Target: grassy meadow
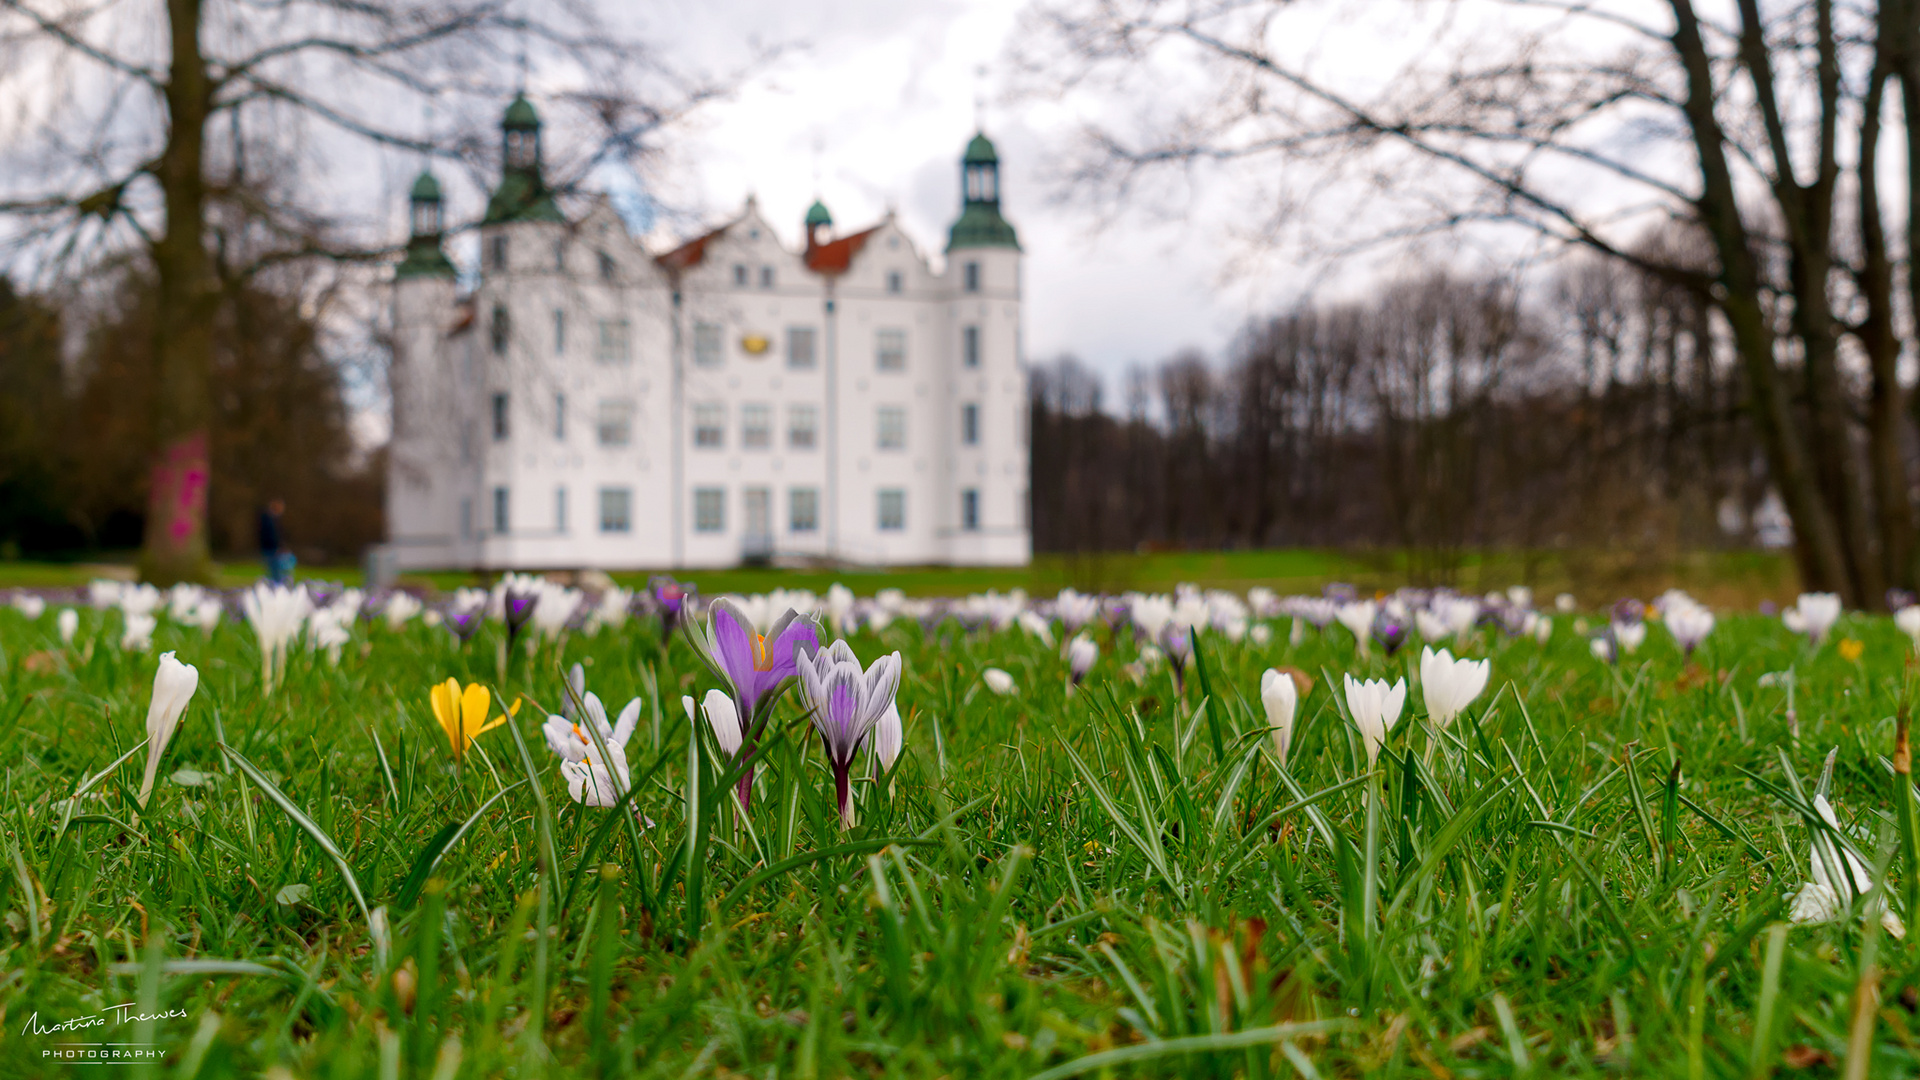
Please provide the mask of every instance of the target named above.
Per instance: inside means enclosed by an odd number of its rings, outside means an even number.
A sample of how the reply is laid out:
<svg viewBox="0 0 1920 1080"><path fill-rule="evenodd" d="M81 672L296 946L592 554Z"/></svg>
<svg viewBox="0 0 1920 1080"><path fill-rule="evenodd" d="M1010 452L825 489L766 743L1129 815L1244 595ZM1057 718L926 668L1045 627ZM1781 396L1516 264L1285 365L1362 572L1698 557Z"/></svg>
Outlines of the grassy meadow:
<svg viewBox="0 0 1920 1080"><path fill-rule="evenodd" d="M463 647L444 627L358 622L337 663L297 645L280 685L266 695L253 631L230 617L209 634L162 619L150 652L121 651L118 612L85 610L72 644L61 644L55 618L0 609L0 1076L94 1075L106 1068L52 1056L69 1043L151 1044L162 1056L116 1069L151 1077L1368 1077L1920 1075L1920 970L1913 947L1865 915L1880 896L1911 923L1916 892L1911 787L1890 762L1912 645L1887 617L1847 616L1818 648L1763 615L1726 615L1690 662L1656 621L1640 649L1610 667L1564 614L1545 643L1482 627L1463 652L1493 662L1488 689L1445 731L1429 726L1417 684L1373 771L1337 688L1344 674L1394 678L1419 672L1417 639L1390 659L1336 626L1292 644L1283 618L1265 646L1205 633L1183 679L1102 622L1088 628L1101 656L1075 694L1057 641L907 618L848 636L861 661L898 649L906 749L887 776L856 766L857 824L843 830L821 748L793 694L776 707L746 814L731 799L732 769L679 703L718 685L685 643L646 619L504 653L498 621ZM575 662L612 713L637 696L642 717L627 749L639 815L575 804L539 731ZM1850 844L1887 884L1826 924L1790 925L1793 896L1808 879L1815 792L1825 790L1839 817L1826 842ZM137 801L157 652L197 666L201 680L144 808ZM516 717L479 735L458 766L428 704L429 686L453 676L525 702ZM1310 682L1281 768L1258 692L1264 669L1290 666ZM989 666L1012 675L1011 695L984 686Z"/></svg>

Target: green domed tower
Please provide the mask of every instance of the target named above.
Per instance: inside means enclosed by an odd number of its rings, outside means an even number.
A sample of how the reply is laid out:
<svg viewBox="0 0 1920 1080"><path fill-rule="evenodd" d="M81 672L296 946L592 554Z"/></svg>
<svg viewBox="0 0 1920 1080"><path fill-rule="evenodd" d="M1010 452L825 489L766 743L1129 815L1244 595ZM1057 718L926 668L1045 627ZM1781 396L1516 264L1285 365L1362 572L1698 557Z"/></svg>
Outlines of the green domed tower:
<svg viewBox="0 0 1920 1080"><path fill-rule="evenodd" d="M564 219L545 184L542 172L541 123L532 104L521 93L508 107L502 121L503 153L503 173L501 183L490 199L483 223L487 225L518 221L560 222Z"/></svg>
<svg viewBox="0 0 1920 1080"><path fill-rule="evenodd" d="M1001 215L997 151L984 134L977 132L968 145L962 159L963 211L951 229L948 251L965 248L1020 248L1014 228Z"/></svg>
<svg viewBox="0 0 1920 1080"><path fill-rule="evenodd" d="M444 228L441 188L430 171L423 170L413 185L410 196L410 238L405 257L395 272L398 278L430 277L455 277L455 269L445 255L441 245Z"/></svg>

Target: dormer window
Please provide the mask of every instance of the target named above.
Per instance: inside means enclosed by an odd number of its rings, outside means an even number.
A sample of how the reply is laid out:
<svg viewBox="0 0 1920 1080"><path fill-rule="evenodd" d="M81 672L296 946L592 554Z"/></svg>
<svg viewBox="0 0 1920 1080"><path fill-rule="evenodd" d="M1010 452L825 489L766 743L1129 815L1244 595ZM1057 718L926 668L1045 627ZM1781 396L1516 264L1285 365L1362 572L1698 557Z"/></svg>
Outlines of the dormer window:
<svg viewBox="0 0 1920 1080"><path fill-rule="evenodd" d="M538 135L537 131L508 129L505 133L505 153L507 166L511 168L533 168L537 162Z"/></svg>
<svg viewBox="0 0 1920 1080"><path fill-rule="evenodd" d="M438 236L441 232L441 203L437 200L415 200L412 205L412 234L418 236Z"/></svg>
<svg viewBox="0 0 1920 1080"><path fill-rule="evenodd" d="M997 202L997 167L992 163L969 163L965 170L966 200L970 202Z"/></svg>
<svg viewBox="0 0 1920 1080"><path fill-rule="evenodd" d="M748 269L745 265L737 264L732 267L734 283L736 287L746 287L748 284Z"/></svg>

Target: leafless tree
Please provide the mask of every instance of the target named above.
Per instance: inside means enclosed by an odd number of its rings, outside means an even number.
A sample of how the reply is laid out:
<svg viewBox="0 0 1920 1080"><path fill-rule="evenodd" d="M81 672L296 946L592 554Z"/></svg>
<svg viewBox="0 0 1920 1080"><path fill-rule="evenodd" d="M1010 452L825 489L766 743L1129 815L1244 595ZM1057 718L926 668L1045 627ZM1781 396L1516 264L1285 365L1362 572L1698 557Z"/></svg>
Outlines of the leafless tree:
<svg viewBox="0 0 1920 1080"><path fill-rule="evenodd" d="M323 259L354 266L385 257L385 239L363 227L327 183L364 198L370 192L350 178L324 176L328 163L370 159L383 148L442 158L479 170L493 160L495 141L483 135L512 91L537 75L571 140L555 184L563 193L608 161L637 161L655 148L660 130L718 92L720 84L678 72L644 42L623 39L578 0L520 3L486 0L0 0L0 51L8 60L0 84L28 120L12 136L0 209L14 224L9 239L16 272L50 279L79 277L98 262L133 251L146 260L155 284L153 434L143 570L154 581L200 578L207 574L213 329L225 278L262 274L290 261Z"/></svg>
<svg viewBox="0 0 1920 1080"><path fill-rule="evenodd" d="M1092 115L1146 116L1145 122L1090 122L1083 155L1065 177L1069 192L1106 205L1141 198L1155 178L1257 168L1278 217L1340 199L1338 219L1367 223L1364 236L1345 231L1336 247L1467 231L1524 236L1528 251L1585 250L1683 292L1698 309L1714 311L1742 367L1745 400L1773 483L1793 520L1797 560L1807 586L1840 591L1852 603L1877 602L1887 585L1914 585L1912 419L1896 375L1920 278L1903 270L1920 218L1897 219L1888 204L1915 206L1920 174L1909 167L1898 199L1880 191L1889 90L1898 82L1906 116L1920 110L1920 5L1905 0L1842 6L1830 0L1739 1L1704 13L1690 0L1635 6L1572 0L1490 0L1452 5L1315 3L1310 0L1039 0L1021 42L1028 70L1052 91L1119 93L1125 106ZM1383 79L1389 59L1357 49L1334 64L1301 44L1337 37L1343 20L1367 18L1431 26L1435 38ZM1644 242L1649 225L1704 239L1706 254ZM1920 151L1920 128L1905 126L1909 161ZM1367 214L1353 213L1354 190L1370 191ZM1617 362L1597 332L1595 362ZM1256 235L1285 235L1271 223Z"/></svg>

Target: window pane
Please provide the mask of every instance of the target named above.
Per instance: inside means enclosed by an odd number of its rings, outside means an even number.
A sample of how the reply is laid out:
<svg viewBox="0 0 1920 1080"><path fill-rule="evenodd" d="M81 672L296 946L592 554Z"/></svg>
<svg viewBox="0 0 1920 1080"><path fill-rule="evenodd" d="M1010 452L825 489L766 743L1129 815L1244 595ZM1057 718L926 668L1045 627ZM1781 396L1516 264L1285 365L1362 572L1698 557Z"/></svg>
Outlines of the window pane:
<svg viewBox="0 0 1920 1080"><path fill-rule="evenodd" d="M969 262L964 265L964 287L966 292L978 292L980 287L980 265L976 262Z"/></svg>
<svg viewBox="0 0 1920 1080"><path fill-rule="evenodd" d="M618 533L630 532L631 527L631 494L629 489L622 487L606 487L599 490L600 528L601 532Z"/></svg>
<svg viewBox="0 0 1920 1080"><path fill-rule="evenodd" d="M721 328L718 324L706 323L696 323L694 329L694 362L696 366L713 367L720 365L722 358L722 345Z"/></svg>
<svg viewBox="0 0 1920 1080"><path fill-rule="evenodd" d="M814 449L817 443L818 414L816 406L806 405L791 406L789 417L789 445L791 449Z"/></svg>
<svg viewBox="0 0 1920 1080"><path fill-rule="evenodd" d="M509 399L506 393L497 393L492 396L492 436L495 441L502 441L509 437Z"/></svg>
<svg viewBox="0 0 1920 1080"><path fill-rule="evenodd" d="M961 439L964 445L977 445L979 441L979 409L977 404L969 403L962 406L961 427Z"/></svg>
<svg viewBox="0 0 1920 1080"><path fill-rule="evenodd" d="M962 490L961 515L961 527L966 530L976 530L980 527L979 522L979 490L970 488Z"/></svg>
<svg viewBox="0 0 1920 1080"><path fill-rule="evenodd" d="M610 319L598 321L598 337L596 345L596 359L601 362L620 363L631 360L630 323L624 319Z"/></svg>
<svg viewBox="0 0 1920 1080"><path fill-rule="evenodd" d="M901 489L879 489L878 494L878 529L885 531L897 531L905 528L905 491Z"/></svg>
<svg viewBox="0 0 1920 1080"><path fill-rule="evenodd" d="M694 490L694 527L697 532L709 533L725 531L724 490L717 488L702 488Z"/></svg>
<svg viewBox="0 0 1920 1080"><path fill-rule="evenodd" d="M626 399L602 399L599 404L596 427L599 445L613 447L624 447L631 443L632 418L635 410L633 401Z"/></svg>
<svg viewBox="0 0 1920 1080"><path fill-rule="evenodd" d="M695 405L693 419L693 439L695 447L708 448L720 448L724 446L724 431L726 411L724 404L711 403Z"/></svg>
<svg viewBox="0 0 1920 1080"><path fill-rule="evenodd" d="M980 331L978 326L966 326L963 331L963 358L964 366L971 368L979 367L980 361Z"/></svg>
<svg viewBox="0 0 1920 1080"><path fill-rule="evenodd" d="M771 408L763 404L748 404L741 407L741 444L743 449L768 449L771 445Z"/></svg>
<svg viewBox="0 0 1920 1080"><path fill-rule="evenodd" d="M564 310L555 309L553 313L554 352L556 356L563 356L565 352L565 330L566 326Z"/></svg>
<svg viewBox="0 0 1920 1080"><path fill-rule="evenodd" d="M906 444L906 412L904 408L896 406L879 406L877 418L877 448L883 450L903 449Z"/></svg>
<svg viewBox="0 0 1920 1080"><path fill-rule="evenodd" d="M790 492L789 508L790 530L794 532L812 532L818 530L819 491L815 488L792 488Z"/></svg>
<svg viewBox="0 0 1920 1080"><path fill-rule="evenodd" d="M563 486L555 489L555 530L564 533L567 529L567 489Z"/></svg>
<svg viewBox="0 0 1920 1080"><path fill-rule="evenodd" d="M509 489L503 486L493 488L493 502L494 532L504 534L510 531L510 522Z"/></svg>
<svg viewBox="0 0 1920 1080"><path fill-rule="evenodd" d="M555 395L555 408L554 435L556 440L565 441L566 434L567 399L563 392Z"/></svg>
<svg viewBox="0 0 1920 1080"><path fill-rule="evenodd" d="M787 332L787 360L789 368L800 369L813 369L816 364L816 330L811 327L790 327Z"/></svg>
<svg viewBox="0 0 1920 1080"><path fill-rule="evenodd" d="M876 332L876 367L882 371L903 371L906 365L906 346L905 331L901 329L881 329Z"/></svg>

